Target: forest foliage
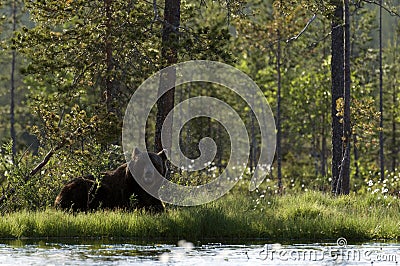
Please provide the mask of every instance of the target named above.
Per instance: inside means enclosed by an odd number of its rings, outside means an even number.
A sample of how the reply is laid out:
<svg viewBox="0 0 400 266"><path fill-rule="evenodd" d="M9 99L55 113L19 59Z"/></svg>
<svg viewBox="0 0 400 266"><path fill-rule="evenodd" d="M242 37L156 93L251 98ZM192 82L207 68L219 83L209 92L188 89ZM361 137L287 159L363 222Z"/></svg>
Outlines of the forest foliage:
<svg viewBox="0 0 400 266"><path fill-rule="evenodd" d="M1 212L23 208L38 209L50 207L62 185L72 177L93 174L114 168L124 160L121 144L121 128L126 106L135 89L148 77L165 66L161 53L164 1L46 1L1 0L0 93L0 135L2 143L0 159L0 182ZM196 59L215 60L235 66L250 76L262 90L275 114L277 103L277 43L281 43L281 107L283 192L313 190L330 191L331 164L331 57L330 44L332 1L263 1L259 0L237 1L181 1L179 39L176 44L179 62ZM400 186L400 143L399 74L398 6L392 1L384 1L384 128L379 128L379 81L377 1L351 1L351 111L352 141L351 190L361 193L373 193L398 198ZM213 138L218 146L217 155L209 168L190 176L175 168L172 176L179 182L186 184L202 184L210 180L225 166L230 154L229 138L224 128L212 119L201 117L191 121L182 129L180 139L183 153L192 159L199 156L198 142L205 136ZM250 108L236 95L223 87L202 83L193 83L176 88L175 103L200 95L218 97L234 108L245 122L253 144L248 169L252 172L259 150L259 131ZM16 153L13 151L10 130L11 51L16 51L15 106ZM282 192L276 188L276 163L268 179L257 191L261 194ZM385 182L379 179L379 131L384 133L384 148L386 176ZM156 107L148 120L148 149L153 150ZM33 175L31 171L49 155L46 165ZM337 116L341 115L343 102L337 103Z"/></svg>

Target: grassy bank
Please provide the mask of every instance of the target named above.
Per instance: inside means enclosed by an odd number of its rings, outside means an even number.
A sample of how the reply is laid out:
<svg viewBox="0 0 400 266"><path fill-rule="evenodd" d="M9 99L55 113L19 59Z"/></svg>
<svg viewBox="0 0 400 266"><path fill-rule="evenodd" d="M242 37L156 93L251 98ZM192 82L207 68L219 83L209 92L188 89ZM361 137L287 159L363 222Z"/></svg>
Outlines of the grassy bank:
<svg viewBox="0 0 400 266"><path fill-rule="evenodd" d="M268 196L257 198L246 193L230 193L219 200L205 205L193 207L169 207L167 212L155 215L137 212L100 211L94 213L74 215L51 209L45 211L35 212L22 211L4 215L0 221L0 238L45 237L118 237L184 239L192 241L207 239L233 240L260 239L267 241L297 240L302 241L319 241L344 237L348 240L395 239L400 239L400 207L399 200L392 198L381 198L371 195L356 195L344 196L337 198L317 192L307 192L294 195L274 196Z"/></svg>

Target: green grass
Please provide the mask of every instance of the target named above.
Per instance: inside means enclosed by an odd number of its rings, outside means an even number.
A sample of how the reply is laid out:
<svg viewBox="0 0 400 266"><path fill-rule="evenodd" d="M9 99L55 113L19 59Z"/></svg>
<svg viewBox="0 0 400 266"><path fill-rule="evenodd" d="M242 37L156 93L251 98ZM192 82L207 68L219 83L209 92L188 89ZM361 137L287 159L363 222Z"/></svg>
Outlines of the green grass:
<svg viewBox="0 0 400 266"><path fill-rule="evenodd" d="M251 240L278 241L320 241L344 237L349 241L354 241L378 239L400 239L400 204L398 199L390 198L379 198L373 195L356 195L344 196L336 198L319 192L304 192L299 194L278 196L274 195L257 198L252 194L241 192L232 192L220 199L206 205L191 207L169 207L167 212L155 215L141 212L102 211L87 214L81 213L75 215L51 209L36 212L22 211L6 214L0 219L0 238L10 238L83 237L101 237L154 239L184 239L192 241L200 241L206 239L217 239L221 241L247 241Z"/></svg>

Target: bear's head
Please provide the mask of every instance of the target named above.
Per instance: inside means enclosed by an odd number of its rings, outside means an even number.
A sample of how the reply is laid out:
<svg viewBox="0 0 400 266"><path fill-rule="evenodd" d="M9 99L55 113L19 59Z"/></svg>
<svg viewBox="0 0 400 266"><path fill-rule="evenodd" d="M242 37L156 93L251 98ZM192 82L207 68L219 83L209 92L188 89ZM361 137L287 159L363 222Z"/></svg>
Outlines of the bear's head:
<svg viewBox="0 0 400 266"><path fill-rule="evenodd" d="M162 177L165 175L166 169L165 165L167 158L165 149L158 153L146 152L141 151L137 148L135 148L132 154L131 160L128 164L127 171L131 171L130 172L138 183L143 186L143 185L151 187L155 186L161 182L162 182Z"/></svg>

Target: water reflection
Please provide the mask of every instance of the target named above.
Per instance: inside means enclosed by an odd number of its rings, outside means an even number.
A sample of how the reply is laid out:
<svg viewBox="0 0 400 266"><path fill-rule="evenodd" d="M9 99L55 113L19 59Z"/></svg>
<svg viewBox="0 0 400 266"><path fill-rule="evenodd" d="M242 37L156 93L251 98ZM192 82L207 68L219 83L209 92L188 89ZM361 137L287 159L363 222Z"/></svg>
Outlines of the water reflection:
<svg viewBox="0 0 400 266"><path fill-rule="evenodd" d="M208 265L212 264L225 265L363 265L367 263L375 265L398 265L400 258L400 243L369 243L353 245L339 245L335 243L313 244L258 244L243 245L212 243L204 244L198 243L194 244L187 241L178 241L176 245L165 240L163 245L156 242L149 244L142 241L88 240L68 240L29 241L0 241L0 265L7 265L98 265L134 265L138 264L159 265Z"/></svg>

